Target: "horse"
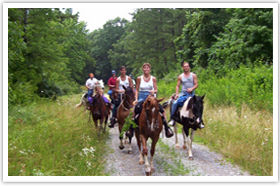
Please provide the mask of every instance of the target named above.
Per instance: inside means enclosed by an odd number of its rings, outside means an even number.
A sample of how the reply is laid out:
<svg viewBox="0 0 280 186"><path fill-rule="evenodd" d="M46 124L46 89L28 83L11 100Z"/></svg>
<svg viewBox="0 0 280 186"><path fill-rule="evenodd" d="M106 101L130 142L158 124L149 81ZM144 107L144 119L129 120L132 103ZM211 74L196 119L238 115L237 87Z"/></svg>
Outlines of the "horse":
<svg viewBox="0 0 280 186"><path fill-rule="evenodd" d="M159 113L159 104L157 104L165 98L159 99L156 98L156 97L149 95L146 99L143 104L143 108L140 114L139 119L139 128L136 128L135 134L136 134L137 143L140 154L139 164L141 165L145 163L145 172L147 176L150 176L153 171L154 173L153 158L155 151L155 147L158 140L163 127L162 119ZM149 137L152 141L152 143L150 153L150 162L148 162L148 156L147 141ZM143 149L141 153L141 145ZM143 156L145 161L144 163L143 158Z"/></svg>
<svg viewBox="0 0 280 186"><path fill-rule="evenodd" d="M125 90L123 98L121 103L117 110L117 120L119 132L121 134L125 121L131 111L131 108L133 108L134 94L133 88L132 88L128 86L127 88L124 86L123 85L124 90ZM131 154L132 152L131 142L133 135L134 131L132 127L130 126L129 130L125 132L126 137L128 137L129 141L129 146L128 153ZM120 136L119 139L120 139L120 143L119 147L121 150L124 149L123 141L123 137Z"/></svg>
<svg viewBox="0 0 280 186"><path fill-rule="evenodd" d="M175 147L179 148L177 133L176 121L183 126L183 134L184 142L183 149L187 149L187 145L188 147L188 158L189 160L193 160L192 147L192 142L194 138L195 133L198 128L201 129L205 127L202 119L203 113L203 100L205 96L204 94L202 97L193 95L195 96L191 97L190 97L186 100L181 108L178 108L178 110L175 114L175 122L174 126L175 138ZM171 112L172 105L174 101L173 96L171 99L164 103L163 104L163 108L166 109L168 105L169 107L170 105L170 114ZM191 135L189 135L189 129L191 129Z"/></svg>
<svg viewBox="0 0 280 186"><path fill-rule="evenodd" d="M90 111L91 114L94 122L95 123L95 127L98 131L98 129L102 130L102 127L103 127L103 132L107 131L106 130L106 126L110 112L110 109L107 107L105 102L102 97L99 93L97 93L93 96L92 105ZM105 122L104 126L103 126L102 125L105 118ZM98 119L100 123L98 126Z"/></svg>

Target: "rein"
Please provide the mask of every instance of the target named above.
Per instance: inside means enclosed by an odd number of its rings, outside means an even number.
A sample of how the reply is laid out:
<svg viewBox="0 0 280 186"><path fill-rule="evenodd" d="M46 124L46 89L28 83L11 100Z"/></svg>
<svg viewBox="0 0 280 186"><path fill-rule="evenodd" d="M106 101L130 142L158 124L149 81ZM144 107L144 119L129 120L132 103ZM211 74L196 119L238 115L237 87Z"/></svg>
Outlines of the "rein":
<svg viewBox="0 0 280 186"><path fill-rule="evenodd" d="M123 109L127 111L131 109L132 107L131 108L127 99L124 99L127 97L124 97L124 98L121 104L123 108ZM127 109L124 105L126 102L128 106L129 105Z"/></svg>

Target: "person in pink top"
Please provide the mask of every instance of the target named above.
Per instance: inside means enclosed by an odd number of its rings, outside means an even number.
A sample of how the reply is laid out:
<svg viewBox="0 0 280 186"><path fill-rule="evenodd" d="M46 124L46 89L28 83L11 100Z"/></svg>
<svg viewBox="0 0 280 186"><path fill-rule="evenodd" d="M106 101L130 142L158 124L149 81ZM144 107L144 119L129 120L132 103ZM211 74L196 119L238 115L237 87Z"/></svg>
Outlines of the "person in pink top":
<svg viewBox="0 0 280 186"><path fill-rule="evenodd" d="M109 89L108 93L111 98L114 89L115 89L117 77L116 76L116 71L114 70L112 70L112 77L110 77L107 84L108 84L109 88Z"/></svg>

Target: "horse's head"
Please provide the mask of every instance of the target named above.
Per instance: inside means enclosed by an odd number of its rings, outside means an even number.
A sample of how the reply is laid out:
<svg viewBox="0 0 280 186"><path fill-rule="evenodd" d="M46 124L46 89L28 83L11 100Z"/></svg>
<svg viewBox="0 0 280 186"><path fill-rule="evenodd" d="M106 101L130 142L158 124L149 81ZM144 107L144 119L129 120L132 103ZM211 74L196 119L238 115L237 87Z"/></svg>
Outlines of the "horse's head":
<svg viewBox="0 0 280 186"><path fill-rule="evenodd" d="M93 115L98 116L96 115L101 115L102 113L102 105L105 104L101 95L97 93L93 98L92 101L92 105L91 109L92 107L91 113L92 111Z"/></svg>
<svg viewBox="0 0 280 186"><path fill-rule="evenodd" d="M194 117L196 118L194 118L197 125L200 125L202 121L203 111L203 100L205 96L206 95L201 96L203 97L197 96L194 95L189 102L188 107L187 105L187 109L190 109L191 107Z"/></svg>
<svg viewBox="0 0 280 186"><path fill-rule="evenodd" d="M98 79L98 84L103 90L105 88L104 85L103 79L99 80Z"/></svg>
<svg viewBox="0 0 280 186"><path fill-rule="evenodd" d="M151 127L152 125L153 127L153 125L156 121L158 117L159 113L159 104L157 104L165 98L157 99L156 97L149 95L146 99L144 103L143 104L143 110L145 111L146 115L146 119L150 118L152 121Z"/></svg>
<svg viewBox="0 0 280 186"><path fill-rule="evenodd" d="M125 90L124 95L124 102L125 106L129 109L133 107L134 96L134 92L132 87L128 86L128 87L123 86L124 90Z"/></svg>

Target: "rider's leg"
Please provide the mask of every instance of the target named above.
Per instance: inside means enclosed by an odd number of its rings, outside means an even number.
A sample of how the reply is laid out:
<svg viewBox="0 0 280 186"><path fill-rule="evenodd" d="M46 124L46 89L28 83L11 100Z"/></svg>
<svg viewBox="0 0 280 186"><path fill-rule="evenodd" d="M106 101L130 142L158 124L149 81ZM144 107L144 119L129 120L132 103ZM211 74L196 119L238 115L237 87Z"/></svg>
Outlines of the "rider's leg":
<svg viewBox="0 0 280 186"><path fill-rule="evenodd" d="M162 116L162 121L164 126L165 132L165 136L168 138L172 137L174 135L172 130L171 129L167 124L166 114L164 109L163 109L161 104L159 104L160 108L161 118Z"/></svg>
<svg viewBox="0 0 280 186"><path fill-rule="evenodd" d="M175 100L172 106L170 118L170 120L168 124L172 126L174 126L175 122L174 120L174 116L178 106L178 100L179 99Z"/></svg>

